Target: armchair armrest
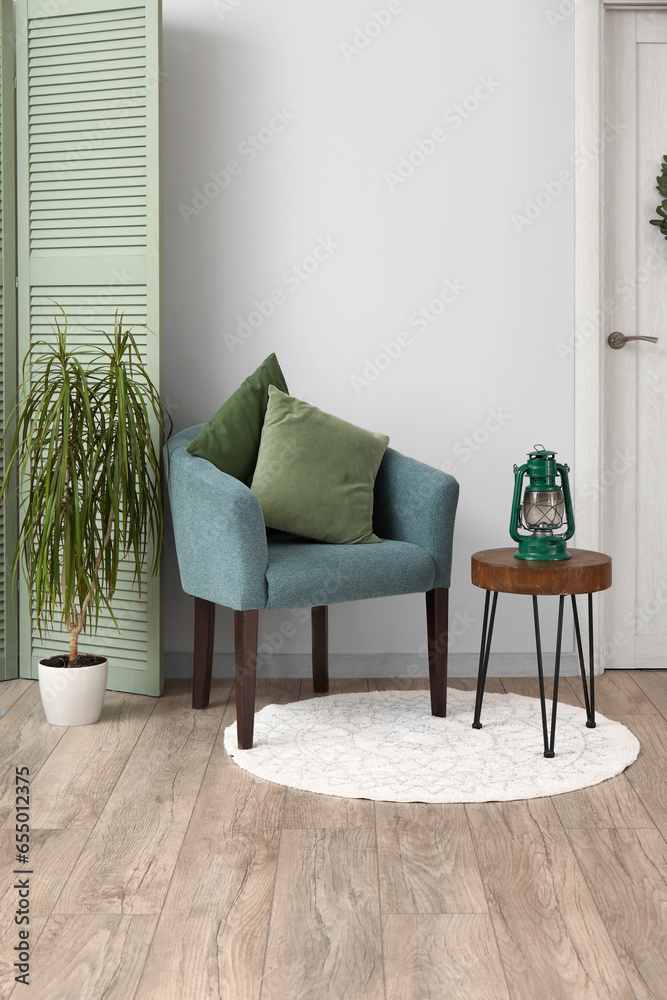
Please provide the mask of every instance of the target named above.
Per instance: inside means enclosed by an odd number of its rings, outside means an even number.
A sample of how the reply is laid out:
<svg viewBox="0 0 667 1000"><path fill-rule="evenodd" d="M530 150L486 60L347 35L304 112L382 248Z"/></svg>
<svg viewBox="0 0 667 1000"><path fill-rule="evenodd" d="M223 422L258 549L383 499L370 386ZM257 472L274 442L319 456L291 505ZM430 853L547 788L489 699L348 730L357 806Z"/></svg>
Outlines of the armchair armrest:
<svg viewBox="0 0 667 1000"><path fill-rule="evenodd" d="M164 453L168 466L168 486L177 554L182 586L186 593L239 610L250 610L265 607L267 599L266 573L268 558L266 531L260 504L254 494L240 481L223 473L206 460L189 454L186 449L188 444L201 428L197 426L183 431L165 444Z"/></svg>
<svg viewBox="0 0 667 1000"><path fill-rule="evenodd" d="M417 544L428 551L433 557L436 567L434 587L449 587L450 583L454 524L459 491L459 483L451 476L388 448L383 459L376 479L374 501L374 529L380 537Z"/></svg>

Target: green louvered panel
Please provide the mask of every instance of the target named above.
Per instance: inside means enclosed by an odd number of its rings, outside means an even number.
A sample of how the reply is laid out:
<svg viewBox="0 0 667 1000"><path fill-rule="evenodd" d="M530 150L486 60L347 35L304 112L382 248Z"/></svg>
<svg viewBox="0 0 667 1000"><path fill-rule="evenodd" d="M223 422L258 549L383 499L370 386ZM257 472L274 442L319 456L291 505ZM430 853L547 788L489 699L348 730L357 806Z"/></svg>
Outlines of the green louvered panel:
<svg viewBox="0 0 667 1000"><path fill-rule="evenodd" d="M53 338L53 315L61 305L68 316L68 340L74 347L95 344L112 328L114 312L119 309L135 335L153 382L160 385L160 251L159 90L160 68L160 3L116 0L70 0L46 16L41 0L17 4L17 35L28 43L19 49L17 75L18 208L19 228L19 350L21 358L32 343ZM110 658L109 688L157 695L162 689L161 605L160 580L148 586L144 569L140 603L133 567L123 569L113 606L121 632L120 636L107 614L101 621L97 636L83 637L80 648L102 651ZM66 648L66 635L40 637L28 614L21 614L21 674L35 677L38 658L52 648ZM23 593L22 609L30 607L30 595Z"/></svg>
<svg viewBox="0 0 667 1000"><path fill-rule="evenodd" d="M28 26L29 57L27 66L30 125L29 142L31 253L68 255L78 248L88 253L107 255L112 248L147 248L147 98L146 10L142 5L116 10L38 19Z"/></svg>
<svg viewBox="0 0 667 1000"><path fill-rule="evenodd" d="M5 367L4 358L4 342L6 333L4 326L4 284L0 289L0 412L3 416L0 428L0 436L4 430L5 399L4 372ZM5 597L6 584L4 571L0 577L0 648L6 668L5 643L5 617L8 609L11 614L12 608L7 609ZM4 536L6 519L4 508L0 505L0 565L4 570L6 549ZM4 452L0 448L0 482L4 476L5 466L4 459ZM2 242L0 237L0 255L2 252ZM1 163L2 152L0 148L0 165ZM2 229L0 224L0 234Z"/></svg>
<svg viewBox="0 0 667 1000"><path fill-rule="evenodd" d="M16 312L15 197L14 96L13 78L14 74L13 36L14 18L12 0L1 0L0 7L0 436L4 433L13 401L16 385ZM0 508L0 679L15 677L18 672L18 600L11 578L11 562L15 546L16 506L12 498L4 509ZM0 451L0 477L4 476L4 461Z"/></svg>
<svg viewBox="0 0 667 1000"><path fill-rule="evenodd" d="M98 649L107 655L113 667L138 675L136 679L140 684L142 671L141 662L149 658L149 621L146 573L142 577L142 603L137 600L137 588L132 567L120 572L120 580L114 601L114 613L120 629L120 636L108 617L101 621L96 636L83 636L80 642L82 650ZM67 644L61 634L43 631L41 639L37 633L33 637L33 654L38 659L42 656L52 655L53 648L67 650Z"/></svg>
<svg viewBox="0 0 667 1000"><path fill-rule="evenodd" d="M94 344L104 345L103 329L112 330L113 311L117 308L123 313L124 325L133 327L133 334L144 360L148 361L149 346L148 341L156 338L147 330L148 316L147 290L145 285L114 287L73 285L69 286L47 285L30 287L31 342L43 341L55 343L55 319L62 325L62 317L56 305L61 305L68 317L68 340L74 348Z"/></svg>
<svg viewBox="0 0 667 1000"><path fill-rule="evenodd" d="M0 580L0 679L4 679L8 667L5 649L5 620L7 612L12 613L11 602L9 608L6 607L6 595L7 583L4 572L6 551L5 540L5 527L6 519L4 507L0 506L0 565L3 569ZM2 424L0 428L0 437L4 430L5 417L4 354L4 342L6 334L4 326L4 284L0 289L0 412L2 416ZM0 450L0 482L4 476L5 467L3 450ZM2 252L2 247L0 242L0 255ZM2 153L0 150L0 165ZM6 676L15 675L15 672ZM2 228L0 224L0 233Z"/></svg>
<svg viewBox="0 0 667 1000"><path fill-rule="evenodd" d="M4 570L5 564L5 511L0 505L0 566L2 570L0 574L0 679L6 675L5 631L6 601L5 597L6 583ZM5 417L5 387L4 383L5 367L5 338L7 334L4 327L4 280L0 288L0 436L4 433ZM1 85L4 50L0 56L0 260L4 266L3 253L4 240L2 207L4 184L3 184L2 167L4 150L4 116L2 112L2 97L5 88ZM7 25L4 4L0 16L0 36L4 40ZM4 476L4 452L0 448L0 482ZM0 42L0 49L5 48Z"/></svg>

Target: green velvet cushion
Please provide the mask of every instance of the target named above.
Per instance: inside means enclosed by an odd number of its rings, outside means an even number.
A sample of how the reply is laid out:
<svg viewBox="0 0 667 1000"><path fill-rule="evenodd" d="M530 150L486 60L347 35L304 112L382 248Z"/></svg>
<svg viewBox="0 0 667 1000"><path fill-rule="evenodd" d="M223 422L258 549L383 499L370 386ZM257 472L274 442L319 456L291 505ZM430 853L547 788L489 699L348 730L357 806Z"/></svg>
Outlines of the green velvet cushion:
<svg viewBox="0 0 667 1000"><path fill-rule="evenodd" d="M255 467L268 400L268 386L273 385L285 392L289 391L275 354L271 354L242 384L224 404L187 447L188 452L209 461L221 471L244 482L249 482Z"/></svg>
<svg viewBox="0 0 667 1000"><path fill-rule="evenodd" d="M307 404L270 385L269 398L251 490L259 499L267 526L321 541L333 543L381 542L372 530L373 490L377 473L389 440L387 436L369 432Z"/></svg>

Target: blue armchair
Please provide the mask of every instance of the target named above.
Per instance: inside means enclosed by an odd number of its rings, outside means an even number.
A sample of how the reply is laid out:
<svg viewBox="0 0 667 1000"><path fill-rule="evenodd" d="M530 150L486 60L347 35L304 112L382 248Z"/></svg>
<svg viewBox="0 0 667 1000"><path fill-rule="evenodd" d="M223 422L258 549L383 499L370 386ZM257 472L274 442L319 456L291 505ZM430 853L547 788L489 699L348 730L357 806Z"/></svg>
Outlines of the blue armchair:
<svg viewBox="0 0 667 1000"><path fill-rule="evenodd" d="M219 471L212 463L189 454L186 447L203 425L182 430L164 448L169 467L168 486L182 588L196 599L193 674L193 708L206 708L210 696L215 604L234 608L237 723L239 747L252 748L259 609L311 607L312 623L313 681L315 692L328 691L328 604L418 592L426 593L428 652L432 715L446 715L448 607L453 531L459 489L456 479L388 448L377 475L374 496L374 530L384 540L379 544L339 545L322 543L266 530L258 498L242 482Z"/></svg>

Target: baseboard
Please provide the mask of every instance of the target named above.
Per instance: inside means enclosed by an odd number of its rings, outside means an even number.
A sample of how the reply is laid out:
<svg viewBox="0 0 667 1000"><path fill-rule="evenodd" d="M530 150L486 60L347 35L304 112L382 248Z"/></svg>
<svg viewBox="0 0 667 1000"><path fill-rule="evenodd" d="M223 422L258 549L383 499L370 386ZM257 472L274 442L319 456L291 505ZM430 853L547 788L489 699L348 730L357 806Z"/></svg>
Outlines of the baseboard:
<svg viewBox="0 0 667 1000"><path fill-rule="evenodd" d="M365 677L428 677L428 667L426 659L417 655L391 653L383 654L334 654L329 657L330 676L350 678ZM311 676L311 657L307 654L275 654L259 658L257 677L286 678L303 678ZM536 676L535 653L491 653L488 675L508 677ZM457 653L449 656L448 671L449 677L477 677L479 655L472 653ZM164 678L182 678L192 676L192 653L166 653L164 659ZM234 677L234 654L216 654L213 658L213 677L228 678ZM564 653L561 660L561 674L571 677L579 672L575 653ZM545 653L545 674L553 675L553 654Z"/></svg>

